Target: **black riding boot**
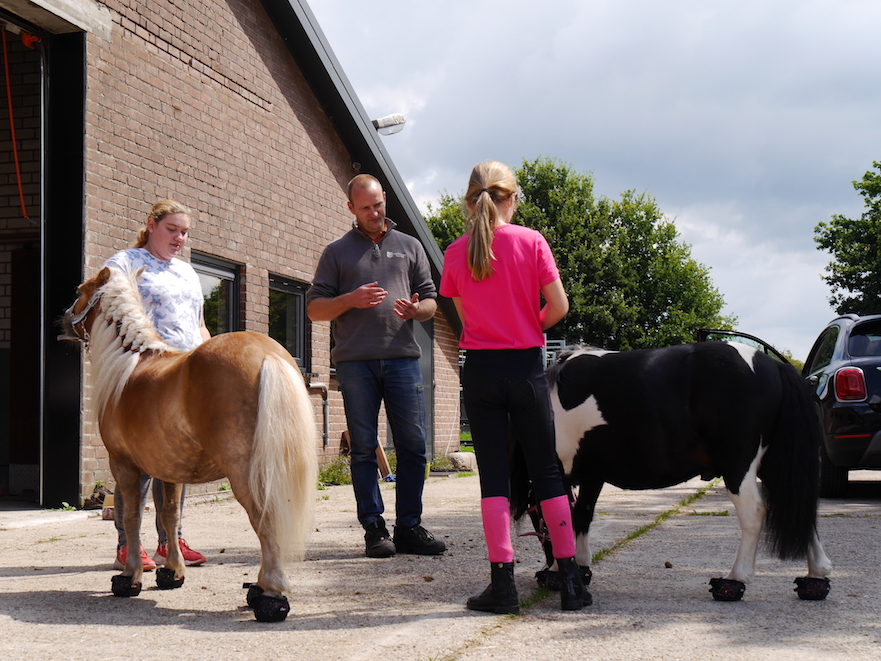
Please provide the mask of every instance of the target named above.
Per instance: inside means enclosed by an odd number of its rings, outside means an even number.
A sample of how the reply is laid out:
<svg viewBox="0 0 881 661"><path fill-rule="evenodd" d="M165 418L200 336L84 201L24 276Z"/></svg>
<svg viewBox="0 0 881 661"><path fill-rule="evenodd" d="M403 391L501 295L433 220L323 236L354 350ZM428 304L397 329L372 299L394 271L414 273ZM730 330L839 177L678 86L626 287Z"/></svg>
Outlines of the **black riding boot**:
<svg viewBox="0 0 881 661"><path fill-rule="evenodd" d="M584 606L592 605L592 594L584 587L579 568L574 557L564 559L557 559L560 580L561 610L579 610Z"/></svg>
<svg viewBox="0 0 881 661"><path fill-rule="evenodd" d="M480 595L469 598L466 605L468 609L499 614L519 614L520 610L518 597L514 580L514 562L509 563L491 563L491 583Z"/></svg>

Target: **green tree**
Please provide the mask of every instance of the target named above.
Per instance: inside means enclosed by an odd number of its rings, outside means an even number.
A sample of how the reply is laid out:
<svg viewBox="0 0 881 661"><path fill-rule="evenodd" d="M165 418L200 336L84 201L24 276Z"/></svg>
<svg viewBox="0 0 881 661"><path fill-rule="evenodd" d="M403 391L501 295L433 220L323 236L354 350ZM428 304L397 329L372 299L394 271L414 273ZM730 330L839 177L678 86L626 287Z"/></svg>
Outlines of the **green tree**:
<svg viewBox="0 0 881 661"><path fill-rule="evenodd" d="M881 162L875 161L873 166L877 172L867 171L861 181L853 181L853 187L864 199L865 210L859 219L850 219L840 215L833 215L830 222L821 222L816 226L814 239L820 248L831 253L833 259L826 268L827 275L822 278L833 289L829 301L839 314L854 313L861 315L881 313L881 215Z"/></svg>
<svg viewBox="0 0 881 661"><path fill-rule="evenodd" d="M571 343L583 343L610 349L633 349L664 346L693 341L697 327L731 328L736 319L719 315L725 301L711 283L708 269L691 258L689 245L679 242L675 226L666 220L651 196L628 191L618 201L594 196L592 176L575 172L569 165L544 157L525 162L515 172L523 195L514 221L542 232L553 249L570 302L570 312L550 333ZM464 231L461 199L444 192L437 209L429 207L428 224L443 249Z"/></svg>

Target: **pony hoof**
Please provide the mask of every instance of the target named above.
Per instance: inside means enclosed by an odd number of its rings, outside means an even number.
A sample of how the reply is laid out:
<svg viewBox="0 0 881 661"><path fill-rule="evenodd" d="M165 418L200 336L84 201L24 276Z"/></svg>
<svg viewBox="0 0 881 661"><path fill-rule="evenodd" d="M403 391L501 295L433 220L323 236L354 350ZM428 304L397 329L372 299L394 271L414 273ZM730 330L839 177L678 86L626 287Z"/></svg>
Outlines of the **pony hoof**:
<svg viewBox="0 0 881 661"><path fill-rule="evenodd" d="M253 600L254 604L253 608L256 620L262 622L280 622L285 620L290 610L289 602L286 597L280 597L278 598L266 596L261 594Z"/></svg>
<svg viewBox="0 0 881 661"><path fill-rule="evenodd" d="M739 581L721 578L712 578L709 583L711 587L710 591L716 601L740 601L745 591L745 584Z"/></svg>
<svg viewBox="0 0 881 661"><path fill-rule="evenodd" d="M174 570L166 567L162 567L156 569L156 577L157 587L163 590L179 588L184 584L184 576L176 577Z"/></svg>
<svg viewBox="0 0 881 661"><path fill-rule="evenodd" d="M248 592L246 598L246 602L249 608L255 609L259 599L263 594L264 590L256 583L244 583L242 588L247 588Z"/></svg>
<svg viewBox="0 0 881 661"><path fill-rule="evenodd" d="M131 576L117 575L112 577L112 594L117 597L134 597L139 595L141 591L141 582L133 583Z"/></svg>
<svg viewBox="0 0 881 661"><path fill-rule="evenodd" d="M828 578L824 578L798 577L794 582L796 585L795 591L798 593L798 597L803 600L824 600L830 591L830 582Z"/></svg>
<svg viewBox="0 0 881 661"><path fill-rule="evenodd" d="M559 573L548 569L536 572L535 577L539 587L548 589L556 592L560 590L560 584ZM583 585L588 586L592 579L592 572L589 567L579 566Z"/></svg>

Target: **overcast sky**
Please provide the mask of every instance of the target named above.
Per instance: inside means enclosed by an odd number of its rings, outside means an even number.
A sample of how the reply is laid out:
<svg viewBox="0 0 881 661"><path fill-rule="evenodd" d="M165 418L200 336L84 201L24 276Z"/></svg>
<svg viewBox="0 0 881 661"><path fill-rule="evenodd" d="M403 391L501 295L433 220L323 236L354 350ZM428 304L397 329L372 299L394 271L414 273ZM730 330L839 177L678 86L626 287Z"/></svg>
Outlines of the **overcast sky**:
<svg viewBox="0 0 881 661"><path fill-rule="evenodd" d="M553 157L594 178L596 194L613 198L630 189L651 194L691 248L694 258L711 269L712 281L727 301L723 313L737 316L739 330L756 335L804 360L816 335L834 315L821 275L830 256L816 249L813 227L837 213L854 218L863 212L862 200L851 184L881 159L881 3L876 0L797 1L793 0L467 0L310 0L310 7L370 118L400 112L408 122L402 132L381 139L422 211L443 192L462 194L472 166L483 160L499 160L517 168L524 158Z"/></svg>

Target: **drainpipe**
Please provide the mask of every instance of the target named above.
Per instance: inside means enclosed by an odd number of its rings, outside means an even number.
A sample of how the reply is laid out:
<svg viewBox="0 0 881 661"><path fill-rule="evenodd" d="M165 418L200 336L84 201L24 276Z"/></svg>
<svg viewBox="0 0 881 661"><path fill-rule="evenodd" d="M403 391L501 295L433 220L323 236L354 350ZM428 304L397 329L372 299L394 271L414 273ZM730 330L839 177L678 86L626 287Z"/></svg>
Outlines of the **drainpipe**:
<svg viewBox="0 0 881 661"><path fill-rule="evenodd" d="M327 384L319 382L310 382L308 384L308 390L311 392L316 392L320 393L322 397L323 427L323 446L324 448L328 447L329 441L329 409L328 388Z"/></svg>

